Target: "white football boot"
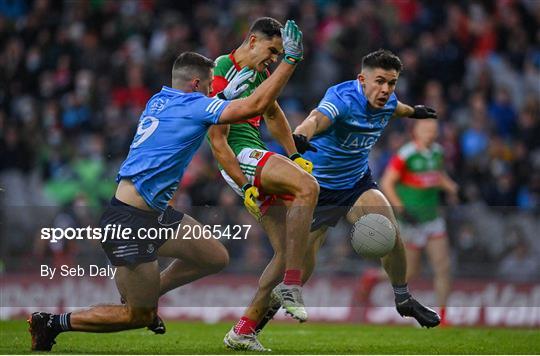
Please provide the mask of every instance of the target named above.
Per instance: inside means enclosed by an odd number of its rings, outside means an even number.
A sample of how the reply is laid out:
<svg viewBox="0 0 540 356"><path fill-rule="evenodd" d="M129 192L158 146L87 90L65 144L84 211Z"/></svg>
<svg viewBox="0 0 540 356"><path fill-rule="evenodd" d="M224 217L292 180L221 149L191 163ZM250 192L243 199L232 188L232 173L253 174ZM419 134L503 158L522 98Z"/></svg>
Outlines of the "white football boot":
<svg viewBox="0 0 540 356"><path fill-rule="evenodd" d="M266 348L259 342L255 333L247 334L237 334L234 330L234 326L225 336L223 341L226 346L231 349L241 351L250 351L265 352L269 352L272 350Z"/></svg>
<svg viewBox="0 0 540 356"><path fill-rule="evenodd" d="M307 321L308 317L307 312L305 308L302 296L302 287L297 285L285 285L283 282L278 285L274 289L279 297L282 306L285 310L286 314L290 315L295 319L301 322Z"/></svg>

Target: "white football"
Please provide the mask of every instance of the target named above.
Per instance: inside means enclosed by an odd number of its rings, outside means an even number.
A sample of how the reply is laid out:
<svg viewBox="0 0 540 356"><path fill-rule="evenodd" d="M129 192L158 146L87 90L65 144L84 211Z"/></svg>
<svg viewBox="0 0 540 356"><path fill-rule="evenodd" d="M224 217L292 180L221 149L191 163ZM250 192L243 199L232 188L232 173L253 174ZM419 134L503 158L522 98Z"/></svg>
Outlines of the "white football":
<svg viewBox="0 0 540 356"><path fill-rule="evenodd" d="M354 225L351 234L351 243L356 253L365 258L380 258L388 254L394 247L396 239L396 231L394 226L389 219L382 215L373 213L362 216Z"/></svg>

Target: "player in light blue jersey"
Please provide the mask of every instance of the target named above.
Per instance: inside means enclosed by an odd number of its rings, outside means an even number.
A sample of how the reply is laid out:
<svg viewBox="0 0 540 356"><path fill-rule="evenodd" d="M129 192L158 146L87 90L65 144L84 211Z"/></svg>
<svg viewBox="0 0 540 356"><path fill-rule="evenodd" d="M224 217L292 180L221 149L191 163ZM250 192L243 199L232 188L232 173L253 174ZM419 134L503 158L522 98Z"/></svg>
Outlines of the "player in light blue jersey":
<svg viewBox="0 0 540 356"><path fill-rule="evenodd" d="M304 283L308 280L315 266L317 252L322 244L328 227L335 226L342 217L354 224L362 215L372 213L382 214L392 221L398 231L398 225L391 206L372 178L368 163L368 155L390 120L397 117L409 117L418 119L437 118L434 110L421 105L412 107L399 102L394 92L402 66L400 59L387 50L379 50L365 56L362 60L362 70L357 79L341 83L329 88L317 107L295 130L294 137L298 151L307 159L313 162L313 174L320 184L319 198L311 228L310 243L302 278ZM398 233L394 249L382 259L383 265L393 285L396 299L396 306L401 316L413 316L422 326L433 327L439 324L440 318L434 311L423 306L410 296L407 288L405 251ZM270 318L275 306L271 306L264 320L258 327L258 332Z"/></svg>
<svg viewBox="0 0 540 356"><path fill-rule="evenodd" d="M288 21L282 32L285 59L268 79L248 97L231 101L208 97L213 76L214 61L193 52L182 53L176 60L172 72L172 88L165 87L150 99L140 119L138 128L127 158L123 163L117 178L119 183L116 193L101 219L101 231L117 227L124 238L102 240L102 246L111 262L116 268L115 281L125 305L101 305L58 315L41 312L33 313L29 320L33 350L50 351L58 334L65 331L108 332L147 327L159 333L164 333L164 326L157 315L158 297L170 290L220 270L228 264L228 252L218 240L200 238L189 233L196 226L203 227L193 218L174 209L169 203L177 188L186 167L203 140L209 127L214 124L229 124L263 114L274 101L292 74L303 53L301 32L293 21ZM253 72L246 68L239 73L222 92L222 98L233 99L240 96L247 88ZM171 231L179 234L155 239L146 234L150 228ZM176 258L160 275L157 255Z"/></svg>

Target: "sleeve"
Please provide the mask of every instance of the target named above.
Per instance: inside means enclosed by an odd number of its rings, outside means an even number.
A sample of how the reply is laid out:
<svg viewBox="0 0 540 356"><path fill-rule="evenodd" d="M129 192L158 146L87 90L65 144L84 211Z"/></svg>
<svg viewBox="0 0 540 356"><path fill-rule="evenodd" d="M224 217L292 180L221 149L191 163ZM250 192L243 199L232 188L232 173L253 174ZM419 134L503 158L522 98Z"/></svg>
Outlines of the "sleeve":
<svg viewBox="0 0 540 356"><path fill-rule="evenodd" d="M401 157L398 155L394 155L390 160L387 169L392 169L400 173L402 175L405 169L405 162L402 157Z"/></svg>
<svg viewBox="0 0 540 356"><path fill-rule="evenodd" d="M194 103L192 109L194 112L194 117L200 119L204 124L208 125L217 124L222 113L225 108L229 105L230 101L216 98L210 98L203 96Z"/></svg>
<svg viewBox="0 0 540 356"><path fill-rule="evenodd" d="M221 92L225 89L228 84L228 82L224 77L215 75L217 76L214 76L214 80L212 82L212 89L209 96L213 97L220 92Z"/></svg>
<svg viewBox="0 0 540 356"><path fill-rule="evenodd" d="M342 117L347 114L348 110L348 106L337 94L334 88L327 89L328 90L316 109L316 110L320 112L326 116L334 123L338 118Z"/></svg>
<svg viewBox="0 0 540 356"><path fill-rule="evenodd" d="M213 70L214 78L212 82L212 86L211 90L210 97L214 97L217 93L221 92L225 89L229 82L226 78L229 71L232 67L227 55L222 55L215 60L215 66Z"/></svg>

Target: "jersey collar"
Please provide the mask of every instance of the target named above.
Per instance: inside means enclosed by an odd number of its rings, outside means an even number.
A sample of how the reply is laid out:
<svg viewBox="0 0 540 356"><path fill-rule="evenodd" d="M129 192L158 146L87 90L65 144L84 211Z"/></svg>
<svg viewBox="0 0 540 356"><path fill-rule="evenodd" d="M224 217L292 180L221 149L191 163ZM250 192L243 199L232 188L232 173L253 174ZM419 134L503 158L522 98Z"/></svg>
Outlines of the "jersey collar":
<svg viewBox="0 0 540 356"><path fill-rule="evenodd" d="M236 50L233 50L229 55L229 57L233 64L236 70L239 71L241 70L241 68L236 61L234 57L234 54Z"/></svg>

